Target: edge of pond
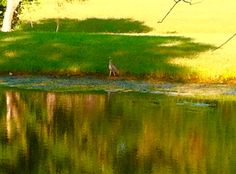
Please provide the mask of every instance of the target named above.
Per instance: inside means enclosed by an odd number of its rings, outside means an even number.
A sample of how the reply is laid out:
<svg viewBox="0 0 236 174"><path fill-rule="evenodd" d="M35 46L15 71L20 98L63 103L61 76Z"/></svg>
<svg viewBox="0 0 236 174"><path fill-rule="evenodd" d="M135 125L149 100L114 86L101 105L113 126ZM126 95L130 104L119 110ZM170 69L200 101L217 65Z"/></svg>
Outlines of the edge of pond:
<svg viewBox="0 0 236 174"><path fill-rule="evenodd" d="M110 79L101 79L93 77L64 77L42 76L0 76L0 88L14 89L47 91L58 92L102 92L106 93L115 92L137 92L141 93L162 94L172 96L190 97L211 98L216 98L221 97L228 98L232 98L236 101L236 85L222 84L196 83L189 83L163 82L159 81L157 82L141 80L132 80Z"/></svg>

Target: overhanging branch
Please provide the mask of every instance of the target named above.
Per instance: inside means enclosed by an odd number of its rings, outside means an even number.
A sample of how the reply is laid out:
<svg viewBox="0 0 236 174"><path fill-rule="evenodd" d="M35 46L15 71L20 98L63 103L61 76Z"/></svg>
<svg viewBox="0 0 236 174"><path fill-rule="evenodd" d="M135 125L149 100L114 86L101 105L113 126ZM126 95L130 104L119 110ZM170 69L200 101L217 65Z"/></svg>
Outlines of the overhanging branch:
<svg viewBox="0 0 236 174"><path fill-rule="evenodd" d="M194 5L202 2L204 0L196 2L193 3L192 0L188 1L189 0L174 0L175 3L174 4L169 10L163 18L159 21L158 22L158 23L162 23L167 17L179 2L181 2L181 1L190 5Z"/></svg>
<svg viewBox="0 0 236 174"><path fill-rule="evenodd" d="M214 51L221 48L225 45L236 36L236 33L235 33L223 43L219 46L212 51Z"/></svg>
<svg viewBox="0 0 236 174"><path fill-rule="evenodd" d="M174 8L181 0L176 1L177 0L173 0L176 2L175 3L166 14L162 19L163 20L158 21L158 23L162 23L170 13Z"/></svg>

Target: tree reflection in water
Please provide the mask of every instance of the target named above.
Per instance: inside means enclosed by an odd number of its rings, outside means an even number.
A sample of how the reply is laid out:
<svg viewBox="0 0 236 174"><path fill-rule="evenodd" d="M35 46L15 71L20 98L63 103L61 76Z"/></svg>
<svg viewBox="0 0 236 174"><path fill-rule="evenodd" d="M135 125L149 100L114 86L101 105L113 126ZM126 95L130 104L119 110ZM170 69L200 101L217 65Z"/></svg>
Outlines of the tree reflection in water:
<svg viewBox="0 0 236 174"><path fill-rule="evenodd" d="M111 93L107 95L96 93L92 94L86 93L65 93L18 91L0 91L0 151L0 173L209 173L218 173L231 173L235 171L236 165L236 135L236 101L218 100L213 101L190 99L160 95L133 93ZM193 103L208 103L199 106Z"/></svg>
<svg viewBox="0 0 236 174"><path fill-rule="evenodd" d="M20 97L19 93L15 92L6 92L6 97L7 111L6 118L7 124L6 122L7 138L10 139L11 139L13 135L12 130L14 126L15 125L16 125L16 129L14 130L21 130L21 123L18 108L19 103L20 99Z"/></svg>

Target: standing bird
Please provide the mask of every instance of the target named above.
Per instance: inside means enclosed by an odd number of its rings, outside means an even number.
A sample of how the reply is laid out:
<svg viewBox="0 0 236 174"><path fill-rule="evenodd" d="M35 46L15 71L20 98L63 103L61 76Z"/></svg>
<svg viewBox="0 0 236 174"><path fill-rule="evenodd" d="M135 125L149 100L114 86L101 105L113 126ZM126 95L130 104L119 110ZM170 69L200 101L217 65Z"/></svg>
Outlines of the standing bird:
<svg viewBox="0 0 236 174"><path fill-rule="evenodd" d="M118 77L119 73L119 72L116 66L113 64L111 58L109 61L109 67L108 65L109 71L109 78L111 75L116 76L117 75Z"/></svg>

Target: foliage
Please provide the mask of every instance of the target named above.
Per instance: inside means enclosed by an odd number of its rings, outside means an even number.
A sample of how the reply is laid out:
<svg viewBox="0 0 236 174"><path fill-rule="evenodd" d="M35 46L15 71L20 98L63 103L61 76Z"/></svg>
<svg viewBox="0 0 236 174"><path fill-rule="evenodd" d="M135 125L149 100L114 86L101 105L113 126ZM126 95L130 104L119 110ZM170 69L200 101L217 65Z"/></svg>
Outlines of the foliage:
<svg viewBox="0 0 236 174"><path fill-rule="evenodd" d="M6 6L6 4L7 0L1 0L0 3L0 5L5 6Z"/></svg>
<svg viewBox="0 0 236 174"><path fill-rule="evenodd" d="M5 6L0 4L0 28L2 26L3 16L5 10Z"/></svg>
<svg viewBox="0 0 236 174"><path fill-rule="evenodd" d="M19 19L19 15L21 11L22 7L22 3L20 2L19 6L17 7L14 13L12 22L12 26L14 29L14 27L17 23ZM4 15L5 9L6 11L7 0L2 0L0 3L0 28L2 25L2 23ZM25 3L32 2L32 1L36 2L38 0L24 0L21 2Z"/></svg>
<svg viewBox="0 0 236 174"><path fill-rule="evenodd" d="M58 19L64 18L68 18L68 14L71 14L70 8L74 6L80 6L82 2L87 1L85 0L50 0L50 2L47 0L39 0L35 1L35 0L31 3L24 3L24 7L21 14L20 15L20 20L22 21L33 22L37 22L41 20L56 18L54 19L60 18ZM73 15L74 16L73 18L79 18L81 17L77 15L76 17ZM77 8L77 12L78 14L78 10Z"/></svg>
<svg viewBox="0 0 236 174"><path fill-rule="evenodd" d="M0 3L0 27L2 24L3 16L6 6L6 0L1 0Z"/></svg>
<svg viewBox="0 0 236 174"><path fill-rule="evenodd" d="M18 21L21 14L22 9L28 9L28 12L38 9L40 4L45 2L43 1L45 0L22 0L21 2L15 11L12 22L13 26L12 27L14 28ZM61 6L65 3L72 3L82 1L87 1L85 0L50 0L50 3L55 3L55 6ZM7 0L1 0L0 5L0 25L1 27L2 23L4 12L6 8L7 3ZM48 5L48 1L47 0L46 5ZM28 15L30 15L29 13Z"/></svg>

